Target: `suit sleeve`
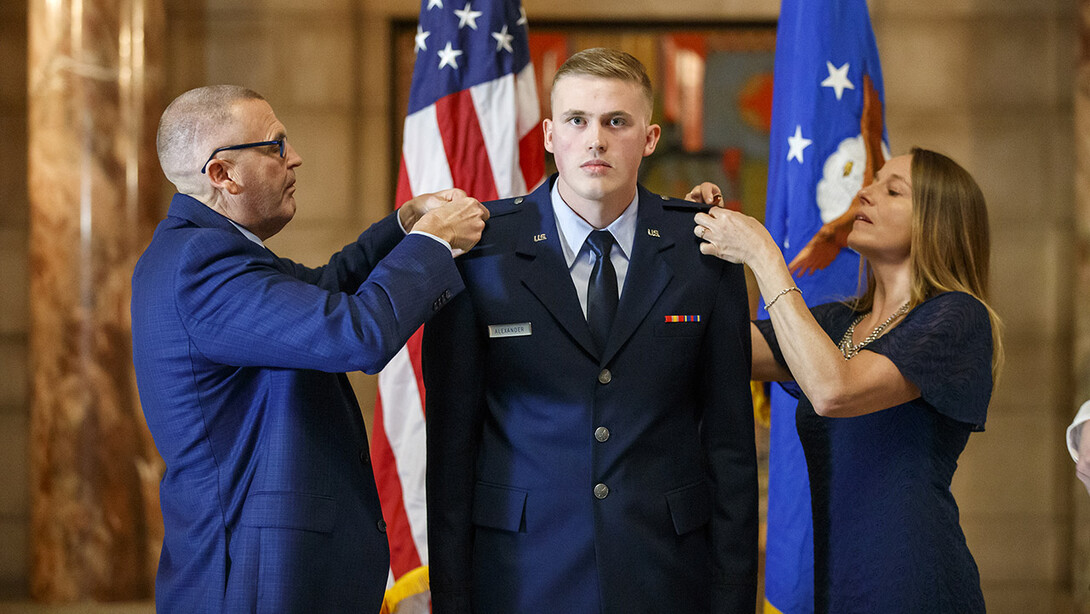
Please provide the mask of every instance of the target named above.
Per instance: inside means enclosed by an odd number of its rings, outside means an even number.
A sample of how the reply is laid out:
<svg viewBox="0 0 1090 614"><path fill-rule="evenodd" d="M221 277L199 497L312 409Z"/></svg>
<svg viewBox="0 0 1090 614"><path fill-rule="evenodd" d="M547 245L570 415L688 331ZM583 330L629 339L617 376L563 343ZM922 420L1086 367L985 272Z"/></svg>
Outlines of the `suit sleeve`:
<svg viewBox="0 0 1090 614"><path fill-rule="evenodd" d="M407 234L400 227L395 211L376 223L360 234L356 241L347 245L343 249L332 256L326 265L315 268L309 268L285 258L279 259L287 272L298 279L332 292L343 292L354 293L365 280L378 263L394 249Z"/></svg>
<svg viewBox="0 0 1090 614"><path fill-rule="evenodd" d="M464 287L448 250L436 241L417 235L405 237L382 258L382 253L393 235L372 242L365 233L351 254L342 253L326 276L363 279L352 292L341 292L316 285L317 281L285 265L283 261L238 234L202 229L180 247L178 268L173 283L177 311L189 334L194 350L215 362L228 365L313 369L330 372L361 370L372 374L383 368L415 330Z"/></svg>
<svg viewBox="0 0 1090 614"><path fill-rule="evenodd" d="M472 511L476 461L484 411L485 340L476 320L471 296L463 294L450 303L425 327L423 343L423 371L426 390L428 540L429 544L429 571L434 614L468 613L472 611L471 601L473 532Z"/></svg>
<svg viewBox="0 0 1090 614"><path fill-rule="evenodd" d="M748 299L742 266L724 263L713 312L705 342L702 379L704 406L702 436L715 493L711 528L713 555L713 612L751 614L755 610L757 569L758 493L753 411L750 389L751 353Z"/></svg>

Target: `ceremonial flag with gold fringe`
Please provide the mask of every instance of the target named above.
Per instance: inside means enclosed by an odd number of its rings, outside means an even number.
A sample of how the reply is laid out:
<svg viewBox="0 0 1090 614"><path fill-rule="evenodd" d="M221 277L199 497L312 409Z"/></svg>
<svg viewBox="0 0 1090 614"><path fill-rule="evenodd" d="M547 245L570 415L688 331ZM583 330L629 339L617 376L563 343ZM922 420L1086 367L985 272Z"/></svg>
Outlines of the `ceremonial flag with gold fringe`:
<svg viewBox="0 0 1090 614"><path fill-rule="evenodd" d="M883 87L879 58L865 0L783 0L777 30L768 188L765 223L787 259L809 306L856 295L859 269L859 256L844 246L854 217L855 195L862 186L869 183L888 155L882 109ZM768 519L765 570L765 614L794 614L814 612L812 517L806 464L795 426L796 399L776 384L772 391L769 463ZM761 308L759 317L769 317Z"/></svg>

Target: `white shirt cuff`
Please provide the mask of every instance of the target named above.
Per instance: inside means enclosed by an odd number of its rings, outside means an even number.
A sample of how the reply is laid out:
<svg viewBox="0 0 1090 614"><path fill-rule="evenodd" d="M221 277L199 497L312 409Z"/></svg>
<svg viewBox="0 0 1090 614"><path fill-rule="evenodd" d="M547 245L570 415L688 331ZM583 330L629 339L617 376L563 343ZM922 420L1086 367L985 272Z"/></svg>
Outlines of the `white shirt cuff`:
<svg viewBox="0 0 1090 614"><path fill-rule="evenodd" d="M445 240L439 237L427 232L418 230L414 230L407 234L416 234L425 236L430 238L440 243L448 249L451 253L452 257L454 256L453 250L450 244Z"/></svg>

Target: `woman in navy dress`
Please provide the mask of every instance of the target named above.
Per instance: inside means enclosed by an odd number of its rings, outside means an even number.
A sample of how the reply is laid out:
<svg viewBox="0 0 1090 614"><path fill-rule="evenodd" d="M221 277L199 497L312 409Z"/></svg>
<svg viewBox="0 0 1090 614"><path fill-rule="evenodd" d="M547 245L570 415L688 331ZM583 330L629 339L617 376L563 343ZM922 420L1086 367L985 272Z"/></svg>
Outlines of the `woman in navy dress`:
<svg viewBox="0 0 1090 614"><path fill-rule="evenodd" d="M848 244L864 258L866 290L854 301L807 307L775 243L759 221L721 207L695 216L702 252L751 266L766 302L770 319L753 324L753 379L796 382L799 393L796 421L809 472L814 522L816 612L936 612L968 613L985 611L977 567L967 547L949 484L970 433L982 430L1001 355L997 318L987 303L989 238L984 196L969 174L946 156L916 148L911 154L892 158L863 190ZM699 200L713 193L696 188L690 196Z"/></svg>

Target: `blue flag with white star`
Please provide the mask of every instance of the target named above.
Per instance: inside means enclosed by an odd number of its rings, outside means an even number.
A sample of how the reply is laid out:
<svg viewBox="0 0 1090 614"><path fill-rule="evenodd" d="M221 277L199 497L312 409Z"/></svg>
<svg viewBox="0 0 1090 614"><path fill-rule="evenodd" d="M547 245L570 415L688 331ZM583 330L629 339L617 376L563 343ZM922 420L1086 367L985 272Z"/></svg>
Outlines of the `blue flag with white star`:
<svg viewBox="0 0 1090 614"><path fill-rule="evenodd" d="M796 282L810 307L856 295L860 257L842 244L854 216L848 211L868 172L876 169L888 157L882 109L883 85L878 53L865 0L782 0L776 47L768 187L765 224L795 273ZM772 391L769 467L768 521L765 574L766 611L794 614L814 612L813 542L809 486L806 464L795 426L796 400L776 384ZM870 130L865 129L864 108L868 113ZM768 317L762 308L759 317Z"/></svg>

